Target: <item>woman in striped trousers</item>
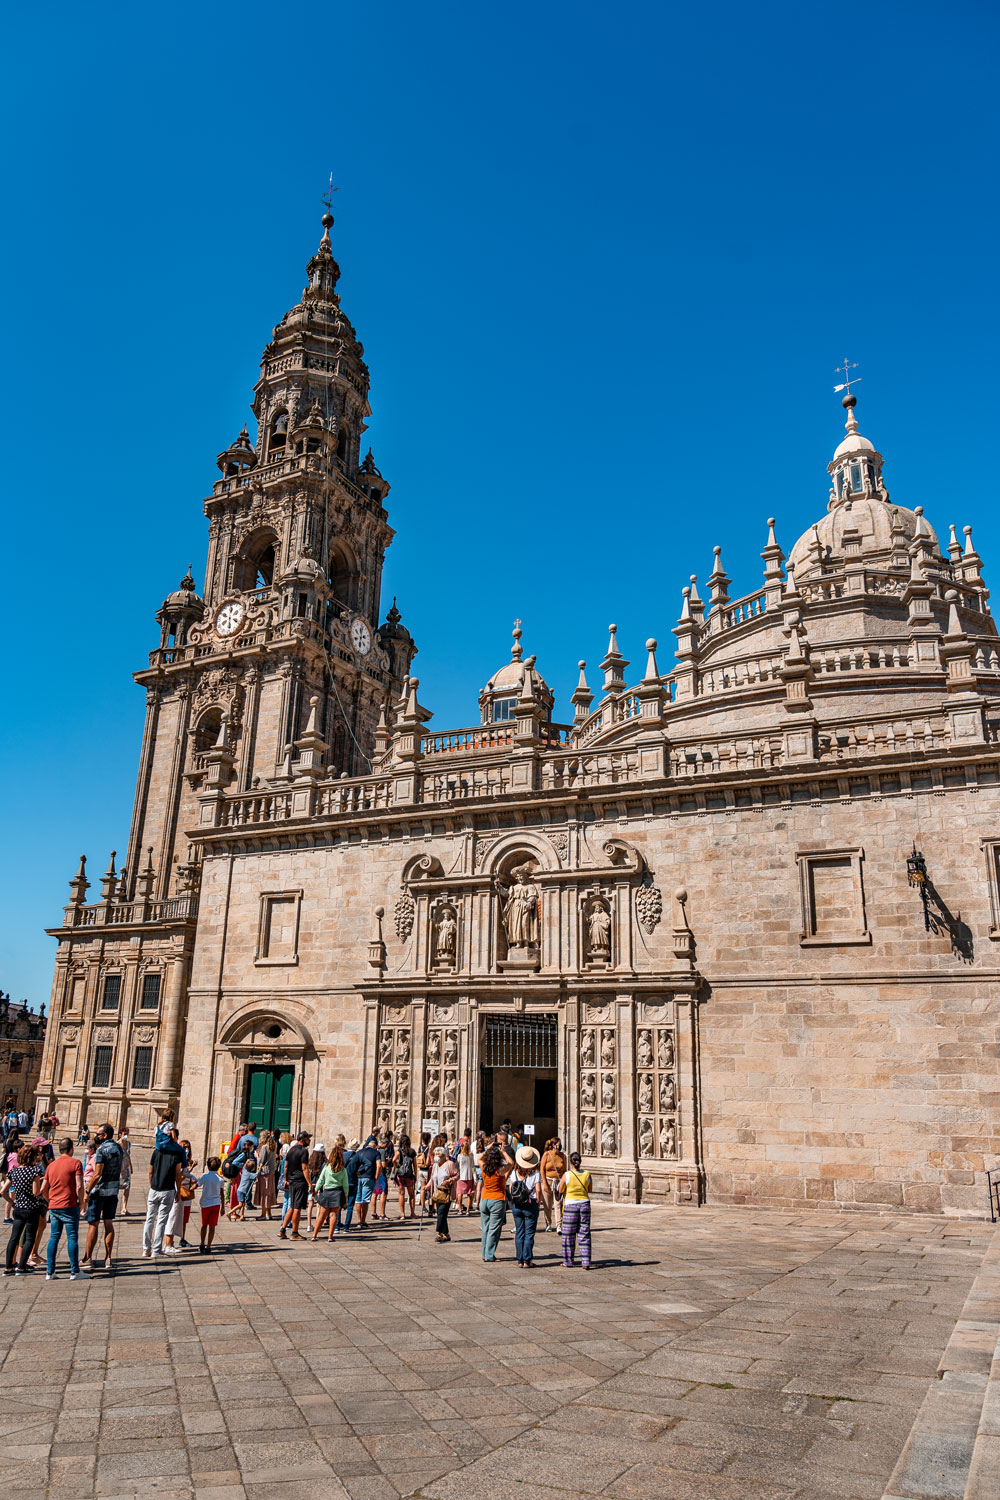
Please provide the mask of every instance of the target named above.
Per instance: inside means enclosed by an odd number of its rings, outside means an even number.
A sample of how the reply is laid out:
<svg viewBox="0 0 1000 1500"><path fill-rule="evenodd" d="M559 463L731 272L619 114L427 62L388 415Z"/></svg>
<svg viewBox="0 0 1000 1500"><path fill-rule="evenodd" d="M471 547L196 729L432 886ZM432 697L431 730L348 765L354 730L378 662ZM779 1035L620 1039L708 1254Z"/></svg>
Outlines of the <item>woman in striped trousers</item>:
<svg viewBox="0 0 1000 1500"><path fill-rule="evenodd" d="M589 1270L591 1265L591 1173L581 1170L581 1157L577 1151L570 1154L570 1166L561 1178L557 1191L563 1196L563 1212L561 1229L562 1263L563 1267L572 1267L578 1240L581 1268Z"/></svg>

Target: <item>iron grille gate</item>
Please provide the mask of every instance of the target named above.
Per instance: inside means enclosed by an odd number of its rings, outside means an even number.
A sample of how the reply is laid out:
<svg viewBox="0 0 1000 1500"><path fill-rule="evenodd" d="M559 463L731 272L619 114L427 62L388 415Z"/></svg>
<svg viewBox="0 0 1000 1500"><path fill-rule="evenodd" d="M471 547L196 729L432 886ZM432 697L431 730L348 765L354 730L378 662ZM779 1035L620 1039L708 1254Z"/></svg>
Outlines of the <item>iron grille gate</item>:
<svg viewBox="0 0 1000 1500"><path fill-rule="evenodd" d="M482 1063L485 1068L508 1068L557 1069L557 1017L553 1015L512 1017L504 1016L487 1016Z"/></svg>

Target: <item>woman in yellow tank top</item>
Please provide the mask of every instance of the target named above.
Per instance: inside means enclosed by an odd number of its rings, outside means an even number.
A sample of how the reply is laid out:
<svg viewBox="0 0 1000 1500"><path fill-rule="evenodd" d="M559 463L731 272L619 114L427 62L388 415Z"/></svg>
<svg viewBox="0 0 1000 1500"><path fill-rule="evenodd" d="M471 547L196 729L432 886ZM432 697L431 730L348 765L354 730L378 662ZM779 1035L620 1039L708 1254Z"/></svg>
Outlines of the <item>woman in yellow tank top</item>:
<svg viewBox="0 0 1000 1500"><path fill-rule="evenodd" d="M557 1191L562 1195L564 1204L561 1231L563 1267L572 1267L578 1238L582 1268L590 1270L591 1260L590 1206L591 1174L581 1169L581 1157L576 1151L570 1154L570 1166L560 1180Z"/></svg>

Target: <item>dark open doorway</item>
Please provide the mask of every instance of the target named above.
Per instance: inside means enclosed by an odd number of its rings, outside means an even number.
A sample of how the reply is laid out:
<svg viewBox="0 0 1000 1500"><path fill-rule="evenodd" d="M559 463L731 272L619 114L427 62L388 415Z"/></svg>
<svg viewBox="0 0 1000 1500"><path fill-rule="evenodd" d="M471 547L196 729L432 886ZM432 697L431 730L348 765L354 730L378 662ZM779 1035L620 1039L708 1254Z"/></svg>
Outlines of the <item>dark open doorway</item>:
<svg viewBox="0 0 1000 1500"><path fill-rule="evenodd" d="M534 1144L541 1152L547 1139L558 1133L558 1080L557 1021L554 1015L512 1017L486 1015L481 1055L480 1128L492 1133L506 1118L522 1136L525 1126L534 1126L534 1134L525 1136L525 1143Z"/></svg>

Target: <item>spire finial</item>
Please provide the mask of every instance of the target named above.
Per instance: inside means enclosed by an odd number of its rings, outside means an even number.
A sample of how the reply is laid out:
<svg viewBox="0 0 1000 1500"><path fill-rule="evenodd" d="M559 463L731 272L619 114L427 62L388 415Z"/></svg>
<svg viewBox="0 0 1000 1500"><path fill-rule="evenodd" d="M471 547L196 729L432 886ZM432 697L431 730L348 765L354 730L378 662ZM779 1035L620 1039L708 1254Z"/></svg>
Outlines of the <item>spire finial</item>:
<svg viewBox="0 0 1000 1500"><path fill-rule="evenodd" d="M842 404L848 414L846 425L846 430L850 435L858 431L858 425L854 412L856 404L856 399L851 390L851 385L860 383L862 377L853 376L850 371L858 369L857 362L851 364L846 357L841 365L837 368L836 373L844 377L843 381L834 387L835 394L845 390L847 394L843 397Z"/></svg>
<svg viewBox="0 0 1000 1500"><path fill-rule="evenodd" d="M512 634L514 643L511 649L511 656L513 661L520 661L523 653L523 649L520 643L522 635L522 622L520 618L515 618Z"/></svg>
<svg viewBox="0 0 1000 1500"><path fill-rule="evenodd" d="M333 182L333 174L331 170L327 191L323 196L322 201L326 210L321 220L324 230L323 241L329 244L330 237L329 232L334 223L334 217L332 213L332 194L340 189Z"/></svg>

